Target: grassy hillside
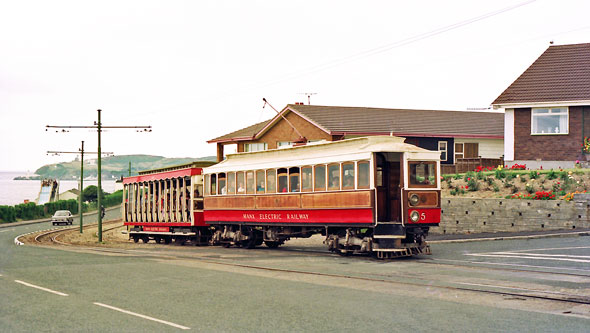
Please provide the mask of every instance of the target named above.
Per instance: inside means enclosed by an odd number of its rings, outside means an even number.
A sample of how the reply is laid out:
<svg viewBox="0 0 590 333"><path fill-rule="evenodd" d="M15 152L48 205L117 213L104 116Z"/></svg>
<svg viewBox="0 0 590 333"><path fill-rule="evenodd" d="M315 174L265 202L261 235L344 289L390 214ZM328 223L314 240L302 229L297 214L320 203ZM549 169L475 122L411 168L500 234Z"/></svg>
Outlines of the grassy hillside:
<svg viewBox="0 0 590 333"><path fill-rule="evenodd" d="M128 176L128 172L129 162L131 162L131 175L137 175L138 171L188 163L195 161L215 161L216 157L212 156L197 158L168 158L160 156L146 155L122 155L102 158L102 163L101 167L102 171L103 179L115 179L121 176ZM35 173L42 178L52 178L66 180L74 180L79 178L80 170L80 162L76 159L75 161L46 165L36 170ZM97 178L97 170L96 159L85 159L84 164L84 178Z"/></svg>

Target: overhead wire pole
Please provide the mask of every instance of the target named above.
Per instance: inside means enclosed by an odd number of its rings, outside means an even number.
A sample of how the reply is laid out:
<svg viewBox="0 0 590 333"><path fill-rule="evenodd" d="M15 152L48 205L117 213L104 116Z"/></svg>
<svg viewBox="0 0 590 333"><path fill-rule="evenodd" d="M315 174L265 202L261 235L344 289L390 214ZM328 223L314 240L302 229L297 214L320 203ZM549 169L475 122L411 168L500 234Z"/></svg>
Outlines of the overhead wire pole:
<svg viewBox="0 0 590 333"><path fill-rule="evenodd" d="M58 128L63 130L60 132L69 132L65 129L81 129L85 128L96 129L98 133L98 147L97 151L98 157L97 163L98 183L97 209L98 209L97 219L98 223L98 242L101 243L102 241L102 234L101 197L102 193L101 178L101 133L103 129L135 129L139 132L151 132L151 126L103 126L101 120L101 109L98 109L98 122L95 121L93 126L59 126L47 125L46 130L49 128Z"/></svg>
<svg viewBox="0 0 590 333"><path fill-rule="evenodd" d="M79 204L79 226L80 224L79 232L83 234L83 203L82 205L83 199L83 181L84 177L83 176L84 154L97 154L97 152L84 152L84 141L81 141L81 148L79 148L79 151L47 151L47 154L57 155L64 154L81 154L80 169L80 187L79 200L78 198ZM106 152L102 154L112 155L112 152Z"/></svg>

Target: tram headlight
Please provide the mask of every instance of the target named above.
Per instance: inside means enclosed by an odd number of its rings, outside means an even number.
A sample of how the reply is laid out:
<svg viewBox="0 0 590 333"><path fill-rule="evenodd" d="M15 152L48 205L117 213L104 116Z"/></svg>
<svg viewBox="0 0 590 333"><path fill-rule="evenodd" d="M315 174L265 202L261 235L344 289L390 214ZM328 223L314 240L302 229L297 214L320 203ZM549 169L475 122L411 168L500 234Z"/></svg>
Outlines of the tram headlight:
<svg viewBox="0 0 590 333"><path fill-rule="evenodd" d="M419 212L414 210L410 212L410 220L413 222L418 222L418 221L420 217L420 216Z"/></svg>
<svg viewBox="0 0 590 333"><path fill-rule="evenodd" d="M415 206L419 203L420 199L420 198L417 194L413 193L409 198L409 202L411 206Z"/></svg>

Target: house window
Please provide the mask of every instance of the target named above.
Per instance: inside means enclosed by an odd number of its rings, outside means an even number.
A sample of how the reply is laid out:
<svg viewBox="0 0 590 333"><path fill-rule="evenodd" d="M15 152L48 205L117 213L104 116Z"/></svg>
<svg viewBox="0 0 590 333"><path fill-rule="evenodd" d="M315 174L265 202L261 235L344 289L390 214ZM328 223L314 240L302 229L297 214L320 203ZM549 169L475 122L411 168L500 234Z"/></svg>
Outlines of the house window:
<svg viewBox="0 0 590 333"><path fill-rule="evenodd" d="M448 143L445 141L439 141L438 144L438 149L441 153L441 158L440 156L441 161L447 161L447 147Z"/></svg>
<svg viewBox="0 0 590 333"><path fill-rule="evenodd" d="M278 141L277 144L277 148L282 148L289 147L293 146L293 142L289 141Z"/></svg>
<svg viewBox="0 0 590 333"><path fill-rule="evenodd" d="M568 126L569 120L568 108L564 107L562 108L538 108L532 109L531 116L531 134L539 135L558 134L568 134Z"/></svg>
<svg viewBox="0 0 590 333"><path fill-rule="evenodd" d="M247 143L245 144L244 145L244 151L247 152L251 152L262 151L267 150L267 144L265 143Z"/></svg>

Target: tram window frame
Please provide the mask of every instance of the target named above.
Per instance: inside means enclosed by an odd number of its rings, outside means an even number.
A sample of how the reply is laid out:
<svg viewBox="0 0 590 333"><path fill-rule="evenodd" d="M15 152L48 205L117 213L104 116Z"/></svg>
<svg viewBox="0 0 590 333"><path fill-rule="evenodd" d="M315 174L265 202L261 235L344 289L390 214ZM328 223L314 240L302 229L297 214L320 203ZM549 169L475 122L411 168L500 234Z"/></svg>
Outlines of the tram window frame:
<svg viewBox="0 0 590 333"><path fill-rule="evenodd" d="M236 190L236 173L234 172L228 172L227 175L227 194L235 194Z"/></svg>
<svg viewBox="0 0 590 333"><path fill-rule="evenodd" d="M263 194L265 193L266 185L266 179L265 174L266 176L265 170L256 170L255 174L255 178L256 194Z"/></svg>
<svg viewBox="0 0 590 333"><path fill-rule="evenodd" d="M217 175L215 174L211 174L210 191L211 194L214 195L217 193ZM171 184L172 186L172 183Z"/></svg>
<svg viewBox="0 0 590 333"><path fill-rule="evenodd" d="M358 161L357 164L357 170L356 174L357 182L357 189L366 189L370 188L370 162L365 160L363 161ZM361 184L361 174L366 175L366 179L364 177L363 180L366 180L366 185L365 184ZM361 170L361 165L366 165L366 170Z"/></svg>
<svg viewBox="0 0 590 333"><path fill-rule="evenodd" d="M340 177L341 167L340 163L331 163L327 165L328 190L331 191L336 191L341 189L341 179ZM338 182L338 186L332 186L332 184L334 180L335 174ZM330 169L333 168L335 169Z"/></svg>
<svg viewBox="0 0 590 333"><path fill-rule="evenodd" d="M281 168L277 169L277 193L288 193L289 185L289 180L288 169L286 168ZM285 182L284 186L280 183ZM284 180L281 179L284 177Z"/></svg>
<svg viewBox="0 0 590 333"><path fill-rule="evenodd" d="M204 185L205 193L203 194L207 195L210 195L210 176L208 173L206 176L205 174L204 180L205 184Z"/></svg>
<svg viewBox="0 0 590 333"><path fill-rule="evenodd" d="M248 171L246 171L246 194L254 194L255 192L255 182L254 171L250 170Z"/></svg>
<svg viewBox="0 0 590 333"><path fill-rule="evenodd" d="M300 168L300 174L301 192L309 192L313 191L313 167L311 166L304 166ZM304 178L307 178L307 182L305 180L304 182ZM306 182L309 186L304 186L306 185Z"/></svg>
<svg viewBox="0 0 590 333"><path fill-rule="evenodd" d="M355 171L355 163L353 162L343 162L341 165L341 184L342 184L341 188L344 190L348 190L355 189L355 180L356 176ZM348 179L352 179L352 184L347 186L345 180L347 180ZM351 175L346 175L347 171L351 172L353 174ZM344 169L347 168L347 170Z"/></svg>
<svg viewBox="0 0 590 333"><path fill-rule="evenodd" d="M292 167L288 169L289 173L289 192L300 192L300 168L298 167Z"/></svg>
<svg viewBox="0 0 590 333"><path fill-rule="evenodd" d="M408 161L408 188L436 188L438 180L437 169L437 165L435 161ZM418 183L417 180L417 176L412 177L416 172L416 165L428 165L428 170L432 169L433 174L431 175L429 174L424 180L424 182ZM433 181L429 181L432 176Z"/></svg>
<svg viewBox="0 0 590 333"><path fill-rule="evenodd" d="M321 165L315 165L314 168L314 179L313 183L314 187L314 192L325 191L327 187L326 184L327 177L326 176L327 170L327 166L323 164L319 164ZM319 186L317 185L322 185L321 181L323 177L323 186ZM322 169L323 170L318 172L318 169ZM320 177L317 176L320 175Z"/></svg>
<svg viewBox="0 0 590 333"><path fill-rule="evenodd" d="M238 171L240 172L236 172L236 194L241 195L242 195L246 194L246 190L245 183L246 185L245 178L245 173L242 171ZM242 186L240 189L240 184L242 184Z"/></svg>
<svg viewBox="0 0 590 333"><path fill-rule="evenodd" d="M227 193L227 183L226 174L224 173L219 173L217 176L217 184L218 194L222 195L226 195Z"/></svg>
<svg viewBox="0 0 590 333"><path fill-rule="evenodd" d="M267 169L266 172L266 193L276 193L277 185L276 187L277 183L276 170L274 169ZM268 181L272 179L272 183Z"/></svg>

